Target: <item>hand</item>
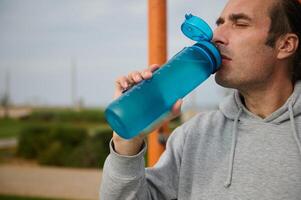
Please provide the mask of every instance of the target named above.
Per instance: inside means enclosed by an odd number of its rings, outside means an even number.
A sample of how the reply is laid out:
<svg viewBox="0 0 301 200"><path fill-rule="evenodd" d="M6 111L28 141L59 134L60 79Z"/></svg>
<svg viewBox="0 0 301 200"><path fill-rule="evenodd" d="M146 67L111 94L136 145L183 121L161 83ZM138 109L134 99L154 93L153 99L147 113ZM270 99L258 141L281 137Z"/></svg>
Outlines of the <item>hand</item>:
<svg viewBox="0 0 301 200"><path fill-rule="evenodd" d="M115 83L115 88L114 99L115 99L122 95L123 92L129 89L133 86L137 84L143 80L149 79L152 77L152 73L158 69L159 69L160 66L156 64L155 64L153 65L152 65L148 68L140 72L139 71L135 71L131 73L127 76L122 76L117 79Z"/></svg>
<svg viewBox="0 0 301 200"><path fill-rule="evenodd" d="M117 79L115 83L115 88L114 99L116 99L120 96L121 96L124 91L129 90L129 89L143 80L146 80L151 78L154 71L155 71L161 67L157 64L153 64L155 65L152 65L148 68L140 72L139 71L135 71L131 73L127 76L123 76ZM116 152L122 155L128 155L128 156L137 154L140 150L143 143L143 141L146 135L146 133L142 134L140 134L136 137L129 140L124 139L119 136L114 132L113 133L113 140ZM153 129L154 130L165 122L170 120L174 118L179 115L181 110L182 100L178 100L173 106L173 107L169 116L163 121L156 125Z"/></svg>

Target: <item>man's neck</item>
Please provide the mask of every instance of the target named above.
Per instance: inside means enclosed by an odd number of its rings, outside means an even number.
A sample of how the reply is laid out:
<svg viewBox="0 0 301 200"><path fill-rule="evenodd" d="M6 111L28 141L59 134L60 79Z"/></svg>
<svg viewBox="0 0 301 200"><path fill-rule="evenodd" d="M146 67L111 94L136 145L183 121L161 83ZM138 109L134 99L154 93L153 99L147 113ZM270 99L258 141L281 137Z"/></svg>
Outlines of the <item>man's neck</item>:
<svg viewBox="0 0 301 200"><path fill-rule="evenodd" d="M289 80L282 80L284 81L273 82L269 84L264 86L241 91L240 92L244 99L245 106L246 106L249 111L258 116L264 119L283 105L292 93L294 88L293 83Z"/></svg>

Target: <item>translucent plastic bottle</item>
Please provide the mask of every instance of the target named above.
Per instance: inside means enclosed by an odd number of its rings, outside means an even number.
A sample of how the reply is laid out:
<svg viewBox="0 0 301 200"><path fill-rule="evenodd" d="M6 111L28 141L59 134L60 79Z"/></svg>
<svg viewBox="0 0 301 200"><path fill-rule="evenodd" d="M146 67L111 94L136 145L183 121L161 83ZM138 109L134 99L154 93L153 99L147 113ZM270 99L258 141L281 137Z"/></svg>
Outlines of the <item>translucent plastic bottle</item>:
<svg viewBox="0 0 301 200"><path fill-rule="evenodd" d="M184 34L188 37L198 42L191 47L186 47L174 56L160 68L154 72L151 79L142 81L127 91L120 97L109 104L105 111L106 118L109 124L117 134L126 139L132 138L143 132L147 132L153 126L164 118L170 111L173 105L178 99L182 98L204 81L212 74L217 71L221 63L221 58L219 53L215 46L210 41L212 38L212 31L208 25L198 17L191 15L185 15L186 19L181 28Z"/></svg>

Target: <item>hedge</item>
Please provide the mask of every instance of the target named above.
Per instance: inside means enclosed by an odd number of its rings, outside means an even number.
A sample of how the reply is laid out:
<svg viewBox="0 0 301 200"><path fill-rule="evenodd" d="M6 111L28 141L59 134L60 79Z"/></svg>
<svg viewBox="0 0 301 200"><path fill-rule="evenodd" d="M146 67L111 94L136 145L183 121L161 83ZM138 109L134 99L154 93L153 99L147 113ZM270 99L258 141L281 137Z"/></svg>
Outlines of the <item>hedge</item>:
<svg viewBox="0 0 301 200"><path fill-rule="evenodd" d="M29 121L33 121L54 122L93 122L102 123L106 122L103 110L98 110L88 109L80 111L75 111L70 109L52 110L44 109L46 110L36 110L31 113L31 115L21 118L24 120Z"/></svg>
<svg viewBox="0 0 301 200"><path fill-rule="evenodd" d="M112 130L109 128L100 130L92 136L88 136L86 129L67 126L49 126L33 125L25 128L20 134L17 152L19 156L26 158L37 159L38 163L45 165L65 166L72 167L102 167L105 159L109 153L109 144L112 134Z"/></svg>

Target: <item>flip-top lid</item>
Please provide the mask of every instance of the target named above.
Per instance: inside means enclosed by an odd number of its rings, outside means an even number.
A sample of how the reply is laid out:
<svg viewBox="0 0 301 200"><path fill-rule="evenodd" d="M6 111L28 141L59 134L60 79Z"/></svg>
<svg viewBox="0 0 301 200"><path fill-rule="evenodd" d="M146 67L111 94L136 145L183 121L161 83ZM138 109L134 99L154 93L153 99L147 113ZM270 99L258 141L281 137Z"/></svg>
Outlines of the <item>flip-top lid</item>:
<svg viewBox="0 0 301 200"><path fill-rule="evenodd" d="M186 14L185 17L186 18L185 22L181 25L181 29L184 34L185 35L189 38L197 42L206 40L207 41L211 41L212 37L213 37L213 33L209 25L203 20L202 19L191 14Z"/></svg>

